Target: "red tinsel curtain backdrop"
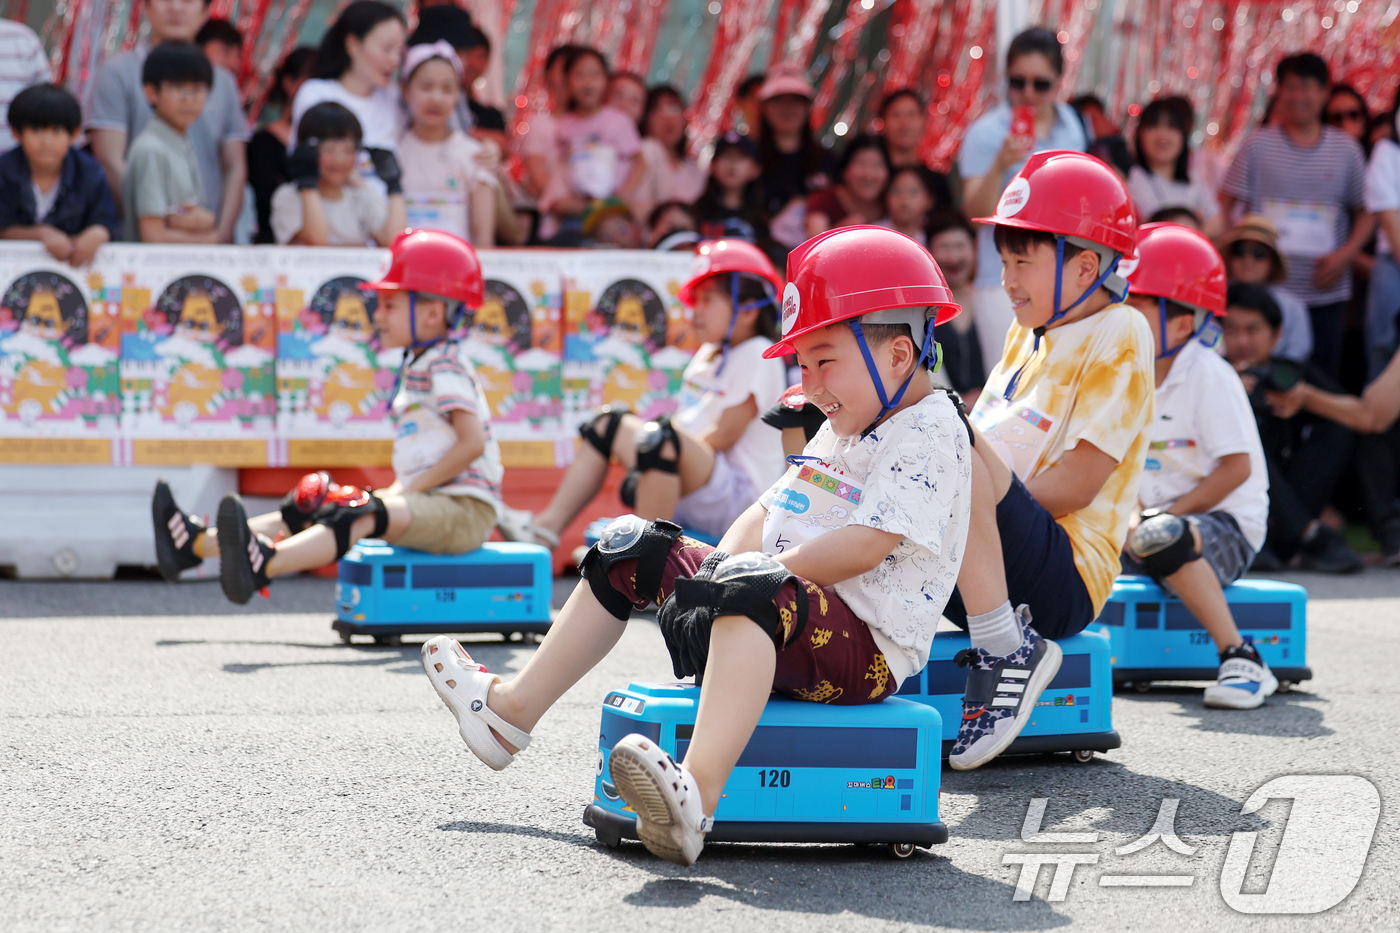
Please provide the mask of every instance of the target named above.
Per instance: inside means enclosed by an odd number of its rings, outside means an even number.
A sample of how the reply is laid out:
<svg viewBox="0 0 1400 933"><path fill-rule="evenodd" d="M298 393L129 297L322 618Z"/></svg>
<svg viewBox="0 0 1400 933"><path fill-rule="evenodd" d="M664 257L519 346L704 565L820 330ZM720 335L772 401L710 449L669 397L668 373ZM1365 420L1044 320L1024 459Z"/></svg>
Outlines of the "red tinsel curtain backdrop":
<svg viewBox="0 0 1400 933"><path fill-rule="evenodd" d="M698 149L730 125L734 91L747 75L780 60L806 68L817 91L814 113L828 142L871 126L881 97L897 87L914 87L928 100L929 126L924 148L930 160L945 167L954 156L964 128L1000 94L997 0L499 0L494 33L505 38L495 51L508 59L507 98L521 112L544 105L542 63L551 47L567 42L593 45L620 70L642 73L652 83L676 83L691 99L692 138ZM1272 69L1281 55L1300 50L1315 50L1330 62L1335 79L1356 86L1378 113L1393 108L1400 79L1400 0L1000 0L1023 5L1027 21L1055 27L1066 46L1066 93L1096 92L1105 98L1112 116L1129 124L1142 105L1159 96L1183 93L1196 103L1201 144L1226 151L1250 130L1272 89ZM59 79L80 94L102 58L139 40L141 0L60 0L43 31ZM211 13L231 19L250 37L239 78L254 116L260 108L277 63L297 42L312 15L316 37L346 0L214 0ZM15 18L28 10L27 0L0 0Z"/></svg>

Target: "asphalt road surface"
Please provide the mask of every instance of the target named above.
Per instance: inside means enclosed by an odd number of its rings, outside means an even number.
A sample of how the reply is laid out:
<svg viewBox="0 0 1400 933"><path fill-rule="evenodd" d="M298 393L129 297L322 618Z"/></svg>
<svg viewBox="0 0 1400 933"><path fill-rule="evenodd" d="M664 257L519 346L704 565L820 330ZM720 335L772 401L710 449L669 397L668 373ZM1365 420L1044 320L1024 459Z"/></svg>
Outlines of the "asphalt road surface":
<svg viewBox="0 0 1400 933"><path fill-rule="evenodd" d="M1309 660L1316 678L1254 713L1204 710L1198 684L1116 694L1113 713L1124 747L1083 766L1062 755L1000 760L973 773L943 772L942 810L951 840L902 862L876 847L711 845L691 870L657 860L636 844L604 850L580 818L592 795L600 698L632 679L670 679L668 659L653 621L636 618L616 652L566 696L537 729L533 747L505 772L493 773L469 754L419 668L418 648L343 647L330 629L331 583L309 579L278 582L270 599L231 608L213 583L0 583L0 930L370 930L573 931L1045 930L1394 930L1400 905L1400 853L1396 844L1400 701L1400 572L1371 569L1358 578L1285 577L1309 587ZM1261 910L1329 887L1350 858L1365 858L1360 880L1341 904L1319 914L1253 916L1226 902ZM1265 782L1288 775L1343 775L1334 794L1273 801L1246 815L1241 806ZM468 648L494 671L517 671L534 648L484 639ZM1089 842L1025 843L1020 835L1035 798L1045 799L1042 830L1088 834ZM1179 853L1162 842L1120 855L1153 827L1166 800L1175 800ZM1226 853L1235 832L1258 833L1244 879L1222 884ZM1024 853L1072 856L1040 870L1030 898L1016 900ZM1109 876L1176 876L1172 887L1119 886ZM1368 853L1363 842L1373 819L1370 785L1380 792L1380 818ZM1309 838L1300 807L1326 810Z"/></svg>

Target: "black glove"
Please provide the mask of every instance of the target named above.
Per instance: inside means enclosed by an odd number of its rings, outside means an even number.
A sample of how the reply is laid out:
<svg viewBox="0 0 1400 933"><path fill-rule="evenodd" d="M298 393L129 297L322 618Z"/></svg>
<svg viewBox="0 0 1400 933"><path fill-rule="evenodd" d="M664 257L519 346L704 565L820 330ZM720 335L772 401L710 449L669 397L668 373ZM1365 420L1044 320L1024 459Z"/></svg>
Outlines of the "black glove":
<svg viewBox="0 0 1400 933"><path fill-rule="evenodd" d="M319 173L319 159L317 146L309 143L304 143L297 146L288 159L288 175L299 190L317 188Z"/></svg>
<svg viewBox="0 0 1400 933"><path fill-rule="evenodd" d="M389 150L376 148L370 148L366 150L370 155L375 172L385 184L387 195L403 194L401 169L393 152Z"/></svg>
<svg viewBox="0 0 1400 933"><path fill-rule="evenodd" d="M667 598L658 611L658 624L672 660L674 675L678 678L701 674L707 661L711 626L716 613L712 607L702 606L683 609L677 604L674 593ZM692 578L696 580L710 580L719 564L729 558L729 554L716 550L706 557Z"/></svg>

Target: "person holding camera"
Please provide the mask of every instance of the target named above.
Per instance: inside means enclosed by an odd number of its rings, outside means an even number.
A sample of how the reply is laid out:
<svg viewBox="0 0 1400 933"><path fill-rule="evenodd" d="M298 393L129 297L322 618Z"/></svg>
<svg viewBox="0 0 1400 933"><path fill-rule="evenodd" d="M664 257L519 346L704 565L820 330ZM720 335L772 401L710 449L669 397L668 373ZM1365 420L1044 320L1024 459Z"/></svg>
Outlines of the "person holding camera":
<svg viewBox="0 0 1400 933"><path fill-rule="evenodd" d="M1296 554L1302 569L1328 573L1353 573L1362 570L1362 561L1335 530L1319 520L1350 458L1354 443L1354 434L1340 423L1299 410L1291 417L1279 417L1269 403L1269 394L1290 391L1302 380L1331 392L1341 392L1332 378L1311 363L1297 363L1275 355L1283 314L1265 285L1235 283L1227 291L1227 312L1223 328L1227 360L1241 376L1253 409L1268 468L1270 500L1267 538L1253 565L1253 570L1281 570Z"/></svg>
<svg viewBox="0 0 1400 933"><path fill-rule="evenodd" d="M1380 545L1382 566L1399 566L1400 560L1400 455L1400 352L1396 352L1382 371L1365 389L1360 397L1331 392L1301 380L1289 391L1267 393L1267 400L1276 416L1290 418L1302 410L1338 423L1358 433L1355 463L1360 495L1367 522Z"/></svg>

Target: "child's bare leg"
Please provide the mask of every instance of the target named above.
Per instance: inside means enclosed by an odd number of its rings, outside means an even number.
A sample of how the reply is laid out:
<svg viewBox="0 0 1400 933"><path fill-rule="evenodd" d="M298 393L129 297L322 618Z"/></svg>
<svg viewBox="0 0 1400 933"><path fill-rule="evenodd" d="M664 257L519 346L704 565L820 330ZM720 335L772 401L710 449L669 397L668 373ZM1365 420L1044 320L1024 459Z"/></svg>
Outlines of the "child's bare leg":
<svg viewBox="0 0 1400 933"><path fill-rule="evenodd" d="M605 480L609 462L590 444L585 442L578 445L576 459L566 470L555 493L548 506L534 517L535 524L556 534L561 533L600 491ZM612 445L612 456L630 469L635 462L635 433L643 423L639 417L628 414L621 418ZM600 416L598 421L602 427L606 425L606 416Z"/></svg>
<svg viewBox="0 0 1400 933"><path fill-rule="evenodd" d="M493 685L488 695L488 706L506 721L527 732L532 730L547 710L585 674L600 662L614 647L626 629L626 623L619 620L601 605L586 582L576 587L541 644L518 675L509 681L500 681ZM502 745L513 754L517 749L502 740Z"/></svg>
<svg viewBox="0 0 1400 933"><path fill-rule="evenodd" d="M268 560L266 572L269 578L312 569L333 563L337 559L335 535L331 528L323 525L315 525L276 544L274 556ZM390 496L383 500L389 520L385 538L391 541L401 536L412 523L412 514L405 499L399 496ZM362 515L352 526L350 539L352 544L372 533L375 525L375 515ZM257 532L256 519L250 519L249 523Z"/></svg>
<svg viewBox="0 0 1400 933"><path fill-rule="evenodd" d="M683 763L697 781L705 813L713 815L718 805L722 789L753 733L771 692L776 666L776 651L771 637L747 617L731 615L717 617L713 624L708 656L692 741Z"/></svg>
<svg viewBox="0 0 1400 933"><path fill-rule="evenodd" d="M972 501L968 535L958 581L958 588L968 615L973 616L990 612L1009 601L1002 548L996 514L997 506L1010 486L1010 472L998 455L982 456L982 450L991 451L985 442L972 449Z"/></svg>
<svg viewBox="0 0 1400 933"><path fill-rule="evenodd" d="M281 512L271 512L252 517L248 521L249 527L256 533L275 538L288 530L282 519ZM194 549L197 555L206 559L219 556L217 536L217 528L212 525L195 540Z"/></svg>
<svg viewBox="0 0 1400 933"><path fill-rule="evenodd" d="M678 460L677 473L673 474L658 470L648 470L641 475L636 489L636 513L645 518L670 518L674 516L679 499L708 483L714 469L716 458L714 450L693 434L677 428L675 432L680 444L679 458L674 445L668 441L661 446L660 455L665 460Z"/></svg>
<svg viewBox="0 0 1400 933"><path fill-rule="evenodd" d="M1203 557L1184 564L1180 570L1164 579L1176 593L1185 607L1211 635L1219 652L1224 652L1227 648L1243 645L1243 640L1234 621L1215 571ZM1202 541L1199 529L1194 522L1189 522L1196 551L1201 552Z"/></svg>

